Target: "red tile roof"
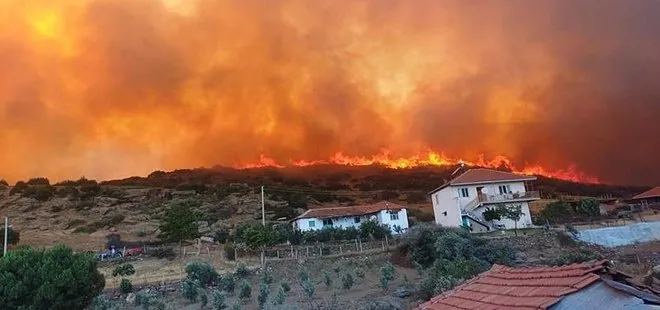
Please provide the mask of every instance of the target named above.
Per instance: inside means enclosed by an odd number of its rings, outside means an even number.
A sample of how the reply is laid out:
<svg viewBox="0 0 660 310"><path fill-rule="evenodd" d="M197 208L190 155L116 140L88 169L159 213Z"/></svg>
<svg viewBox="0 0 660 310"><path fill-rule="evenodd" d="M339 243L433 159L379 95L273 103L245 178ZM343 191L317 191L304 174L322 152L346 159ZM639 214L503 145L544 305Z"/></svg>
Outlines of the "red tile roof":
<svg viewBox="0 0 660 310"><path fill-rule="evenodd" d="M527 268L512 268L499 265L495 265L488 271L483 273L450 291L444 293L417 307L418 310L493 309L512 309L522 310L531 309L546 309L561 300L562 297L580 290L601 278L594 273L604 269L606 261L599 262L575 264L558 267Z"/></svg>
<svg viewBox="0 0 660 310"><path fill-rule="evenodd" d="M450 181L428 193L432 194L450 185L459 185L481 183L492 183L506 181L532 181L538 179L534 176L524 175L490 169L478 168L468 170Z"/></svg>
<svg viewBox="0 0 660 310"><path fill-rule="evenodd" d="M382 210L389 210L398 211L406 208L406 207L386 201L382 201L371 205L344 207L324 208L310 209L294 219L315 218L320 218L318 219L329 218L364 215L376 213Z"/></svg>
<svg viewBox="0 0 660 310"><path fill-rule="evenodd" d="M659 186L637 195L632 198L634 199L644 199L660 197L660 186Z"/></svg>

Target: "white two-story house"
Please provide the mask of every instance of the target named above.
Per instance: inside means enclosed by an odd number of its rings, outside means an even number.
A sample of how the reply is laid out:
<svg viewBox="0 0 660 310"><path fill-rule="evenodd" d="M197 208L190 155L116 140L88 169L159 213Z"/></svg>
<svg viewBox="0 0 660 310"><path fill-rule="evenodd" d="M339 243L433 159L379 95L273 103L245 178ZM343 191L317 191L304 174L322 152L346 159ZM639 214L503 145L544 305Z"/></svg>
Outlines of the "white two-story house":
<svg viewBox="0 0 660 310"><path fill-rule="evenodd" d="M533 226L529 209L529 202L540 199L539 191L528 191L528 182L536 180L536 177L488 169L471 169L462 174L429 193L433 206L436 223L447 227L467 226L474 231L483 231L495 228L513 229L516 225L514 221L504 218L500 220L486 221L482 215L487 208L495 208L499 206L515 206L520 205L523 214L517 224L518 228Z"/></svg>
<svg viewBox="0 0 660 310"><path fill-rule="evenodd" d="M338 228L344 228L353 227L358 228L363 223L370 220L374 220L380 224L388 225L393 234L405 232L409 227L406 207L386 201L383 201L375 204L359 206L344 207L322 208L310 209L294 219L293 223L294 229L298 229L302 231L318 230L331 227Z"/></svg>

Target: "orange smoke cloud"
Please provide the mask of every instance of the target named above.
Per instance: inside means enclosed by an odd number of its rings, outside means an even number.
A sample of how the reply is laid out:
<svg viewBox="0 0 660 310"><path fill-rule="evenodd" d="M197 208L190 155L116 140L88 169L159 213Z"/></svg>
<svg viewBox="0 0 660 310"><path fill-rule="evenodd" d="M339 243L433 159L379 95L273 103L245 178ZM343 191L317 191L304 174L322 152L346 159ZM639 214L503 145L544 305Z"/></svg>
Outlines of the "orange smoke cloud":
<svg viewBox="0 0 660 310"><path fill-rule="evenodd" d="M659 131L660 42L653 29L660 5L654 2L586 1L489 1L472 4L468 1L406 1L206 0L9 0L0 4L0 177L13 180L39 175L57 179L87 177L106 179L148 173L153 170L203 166L261 164L268 160L270 165L371 162L396 167L442 162L454 163L459 159L478 164L503 158L519 171L573 179L622 183L660 183L660 168L654 161L660 152L652 139Z"/></svg>

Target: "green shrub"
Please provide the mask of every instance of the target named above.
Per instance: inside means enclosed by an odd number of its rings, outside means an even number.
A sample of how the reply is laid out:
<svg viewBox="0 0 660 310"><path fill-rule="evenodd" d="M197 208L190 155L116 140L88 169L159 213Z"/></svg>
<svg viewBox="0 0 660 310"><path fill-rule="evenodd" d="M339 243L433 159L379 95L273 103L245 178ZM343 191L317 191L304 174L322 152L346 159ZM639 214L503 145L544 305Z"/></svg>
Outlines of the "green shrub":
<svg viewBox="0 0 660 310"><path fill-rule="evenodd" d="M132 292L133 291L133 287L131 282L130 279L122 278L120 284L120 293L123 294L127 294Z"/></svg>
<svg viewBox="0 0 660 310"><path fill-rule="evenodd" d="M270 284L273 282L272 269L270 268L271 267L267 265L261 270L263 271L262 276L262 282L266 284Z"/></svg>
<svg viewBox="0 0 660 310"><path fill-rule="evenodd" d="M93 299L101 293L105 284L105 279L98 271L96 258L83 253L74 253L69 247L59 245L45 250L35 250L28 248L20 249L10 252L0 260L0 309L83 309L91 305Z"/></svg>
<svg viewBox="0 0 660 310"><path fill-rule="evenodd" d="M106 299L104 295L100 295L96 297L95 297L92 304L93 310L108 310L115 309L115 307L114 303Z"/></svg>
<svg viewBox="0 0 660 310"><path fill-rule="evenodd" d="M380 281L381 287L385 290L389 287L389 283L394 279L394 268L392 264L388 262L380 269Z"/></svg>
<svg viewBox="0 0 660 310"><path fill-rule="evenodd" d="M113 270L112 275L113 277L122 276L129 276L135 274L135 270L133 265L129 263L128 263L117 266Z"/></svg>
<svg viewBox="0 0 660 310"><path fill-rule="evenodd" d="M198 294L200 298L201 307L204 308L207 306L208 302L208 297L204 289L203 288L199 288L198 290Z"/></svg>
<svg viewBox="0 0 660 310"><path fill-rule="evenodd" d="M286 298L286 293L283 287L281 285L278 289L277 293L274 298L273 303L275 305L281 305L285 302Z"/></svg>
<svg viewBox="0 0 660 310"><path fill-rule="evenodd" d="M223 290L229 293L233 293L235 289L235 280L233 275L231 274L226 274L221 277L221 285Z"/></svg>
<svg viewBox="0 0 660 310"><path fill-rule="evenodd" d="M203 262L192 262L187 265L185 270L187 274L188 279L199 281L200 284L204 287L208 286L216 282L218 275L214 267L207 263Z"/></svg>
<svg viewBox="0 0 660 310"><path fill-rule="evenodd" d="M170 260L175 258L176 257L176 253L175 253L173 248L169 247L157 247L159 248L150 249L148 253L148 255L161 259L166 259Z"/></svg>
<svg viewBox="0 0 660 310"><path fill-rule="evenodd" d="M248 282L246 281L244 281L241 286L239 294L239 298L242 300L247 300L251 298L252 291L250 286Z"/></svg>
<svg viewBox="0 0 660 310"><path fill-rule="evenodd" d="M159 310L165 310L165 305L160 299L162 296L154 290L149 292L140 292L136 294L135 303L136 306L141 306L143 310L148 310L152 308Z"/></svg>
<svg viewBox="0 0 660 310"><path fill-rule="evenodd" d="M226 296L218 290L214 290L212 293L212 301L211 305L213 310L219 310L224 309L227 307L226 302Z"/></svg>
<svg viewBox="0 0 660 310"><path fill-rule="evenodd" d="M331 274L326 271L324 271L324 277L323 281L327 288L331 288L332 284L332 279L330 275Z"/></svg>
<svg viewBox="0 0 660 310"><path fill-rule="evenodd" d="M349 273L345 273L342 278L342 288L346 290L350 290L352 287L354 283L354 279L352 275Z"/></svg>
<svg viewBox="0 0 660 310"><path fill-rule="evenodd" d="M38 177L36 178L31 178L31 179L27 181L27 185L43 186L47 186L51 184L50 183L48 179L43 177Z"/></svg>
<svg viewBox="0 0 660 310"><path fill-rule="evenodd" d="M244 263L240 262L237 267L236 272L236 276L240 278L246 278L250 276L251 274L250 270L247 267Z"/></svg>
<svg viewBox="0 0 660 310"><path fill-rule="evenodd" d="M259 294L257 300L258 298L258 301L260 308L263 308L268 298L269 292L269 288L267 284L265 283L261 283L260 288Z"/></svg>
<svg viewBox="0 0 660 310"><path fill-rule="evenodd" d="M230 261L234 261L235 259L235 247L233 243L226 243L224 246L224 250L225 258Z"/></svg>
<svg viewBox="0 0 660 310"><path fill-rule="evenodd" d="M355 270L355 272L356 276L362 279L365 277L365 272L363 268L359 267L358 266Z"/></svg>
<svg viewBox="0 0 660 310"><path fill-rule="evenodd" d="M299 280L301 283L309 280L309 274L307 270L303 268L301 268L298 275L299 276Z"/></svg>
<svg viewBox="0 0 660 310"><path fill-rule="evenodd" d="M281 283L281 287L284 291L288 293L291 290L289 281L286 279L284 279Z"/></svg>
<svg viewBox="0 0 660 310"><path fill-rule="evenodd" d="M241 310L241 305L239 304L235 304L232 306L232 310Z"/></svg>
<svg viewBox="0 0 660 310"><path fill-rule="evenodd" d="M196 280L187 279L182 282L181 287L181 292L183 297L188 300L192 303L196 302L199 292L198 290L201 286L201 284Z"/></svg>
<svg viewBox="0 0 660 310"><path fill-rule="evenodd" d="M308 298L311 299L314 297L316 291L316 287L314 283L312 281L308 280L305 281L301 284L303 291Z"/></svg>

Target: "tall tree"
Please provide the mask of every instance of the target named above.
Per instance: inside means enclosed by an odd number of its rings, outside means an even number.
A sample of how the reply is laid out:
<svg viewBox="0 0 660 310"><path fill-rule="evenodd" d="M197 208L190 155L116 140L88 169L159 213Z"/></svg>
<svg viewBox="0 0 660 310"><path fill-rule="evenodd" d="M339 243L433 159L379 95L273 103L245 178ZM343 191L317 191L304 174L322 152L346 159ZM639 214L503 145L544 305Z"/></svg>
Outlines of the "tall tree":
<svg viewBox="0 0 660 310"><path fill-rule="evenodd" d="M166 210L160 225L160 233L157 237L166 242L178 242L193 239L199 237L199 228L197 222L200 217L199 213L194 210L198 203L188 200L186 201L182 201L171 204Z"/></svg>
<svg viewBox="0 0 660 310"><path fill-rule="evenodd" d="M75 253L68 247L61 245L47 250L35 250L28 248L10 252L0 260L0 309L84 309L90 305L94 297L101 293L105 285L105 278L97 271L97 262L94 257L83 253Z"/></svg>
<svg viewBox="0 0 660 310"><path fill-rule="evenodd" d="M513 204L515 205L505 205L499 206L499 210L500 210L502 217L509 219L513 221L514 221L514 232L517 237L517 223L521 218L524 213L522 211L522 205L518 204Z"/></svg>

